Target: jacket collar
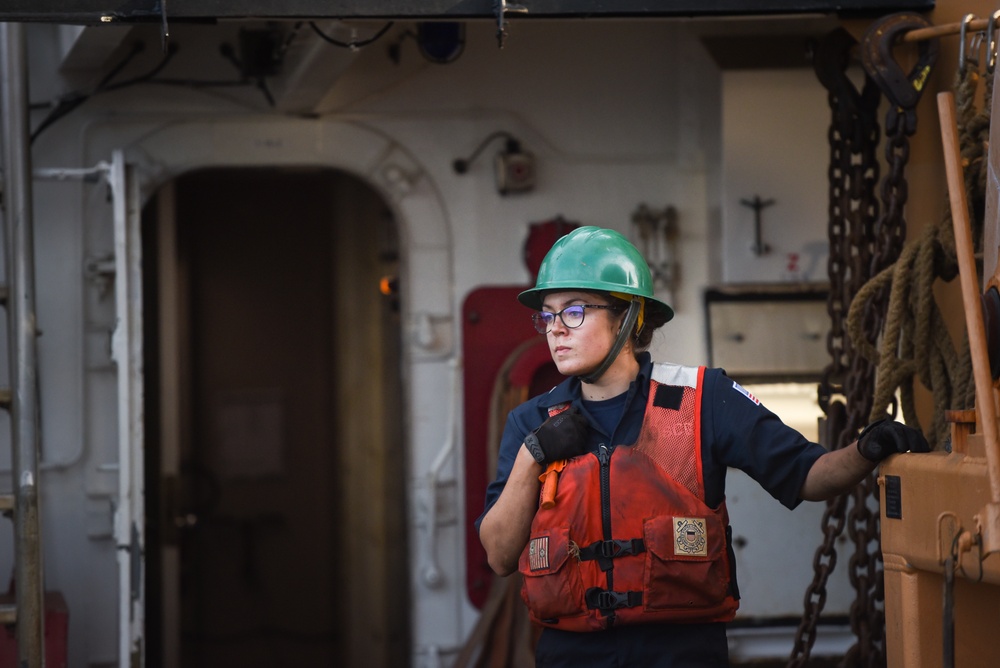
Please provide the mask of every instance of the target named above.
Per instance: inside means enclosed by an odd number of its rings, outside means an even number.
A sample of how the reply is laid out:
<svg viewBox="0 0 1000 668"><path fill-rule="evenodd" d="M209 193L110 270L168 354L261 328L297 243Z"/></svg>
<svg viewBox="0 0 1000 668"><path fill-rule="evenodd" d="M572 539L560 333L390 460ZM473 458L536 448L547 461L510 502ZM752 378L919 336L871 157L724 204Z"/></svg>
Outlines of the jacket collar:
<svg viewBox="0 0 1000 668"><path fill-rule="evenodd" d="M538 406L545 409L561 404L581 401L581 380L577 377L569 377L540 398ZM632 397L637 391L644 392L650 381L653 363L649 352L641 352L637 359L639 363L639 371L635 380L631 385L628 392Z"/></svg>

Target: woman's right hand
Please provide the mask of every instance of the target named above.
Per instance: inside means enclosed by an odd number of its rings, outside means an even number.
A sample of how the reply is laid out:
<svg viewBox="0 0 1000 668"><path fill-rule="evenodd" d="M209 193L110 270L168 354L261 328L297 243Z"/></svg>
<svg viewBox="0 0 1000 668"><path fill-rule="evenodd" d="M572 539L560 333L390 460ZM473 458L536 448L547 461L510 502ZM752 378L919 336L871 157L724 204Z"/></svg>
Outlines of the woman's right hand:
<svg viewBox="0 0 1000 668"><path fill-rule="evenodd" d="M532 433L525 437L524 444L538 463L545 464L578 456L588 451L589 422L576 408L572 406L566 410L550 417Z"/></svg>

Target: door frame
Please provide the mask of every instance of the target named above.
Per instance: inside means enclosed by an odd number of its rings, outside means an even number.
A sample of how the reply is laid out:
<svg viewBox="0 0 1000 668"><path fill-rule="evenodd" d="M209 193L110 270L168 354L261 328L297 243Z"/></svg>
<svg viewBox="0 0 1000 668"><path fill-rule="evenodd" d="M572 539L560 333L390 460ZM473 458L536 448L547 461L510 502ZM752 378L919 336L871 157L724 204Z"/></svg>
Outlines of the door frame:
<svg viewBox="0 0 1000 668"><path fill-rule="evenodd" d="M341 170L354 175L371 186L391 209L401 236L400 268L404 422L411 423L411 415L434 414L441 409L435 395L418 389L427 386L450 383L456 351L453 244L451 226L441 192L423 164L409 150L383 131L343 121L234 117L176 123L159 121L97 122L88 129L86 154L107 155L109 150L121 150L131 165L141 196L136 205L147 202L165 184L184 173L204 168L311 166ZM427 615L429 605L440 615L441 591L431 600L416 596L411 612L411 641L414 652L453 643L451 629L471 627L474 620L461 587L447 591L453 621L429 629L416 622ZM441 424L430 433L421 428L406 434L405 441L411 478L406 495L409 506L419 508L421 490L413 480L422 480L428 464L438 453L443 433L453 426ZM461 554L461 537L437 532L439 554ZM141 640L143 615L134 616L121 605L121 628L138 626L139 631L129 630L129 638ZM416 544L420 534L432 532L413 518L407 522ZM141 458L129 466L138 482L128 489L142 489ZM133 644L122 644L121 667L129 665ZM133 497L133 517L142 516L142 494ZM421 564L412 564L410 581L419 586ZM140 434L132 436L132 451L142 450L144 444ZM141 321L129 329L131 337L142 337ZM136 562L140 581L145 565L141 551ZM139 207L134 205L135 225L139 225ZM136 138L130 143L122 144L123 135ZM412 289L418 283L435 289Z"/></svg>
<svg viewBox="0 0 1000 668"><path fill-rule="evenodd" d="M114 535L117 547L119 607L119 666L142 665L145 621L144 555L145 547L144 486L144 399L141 222L140 190L134 167L126 162L124 151L114 150L107 177L112 195L116 326L111 340L112 358L116 364L118 417L118 495L114 518Z"/></svg>

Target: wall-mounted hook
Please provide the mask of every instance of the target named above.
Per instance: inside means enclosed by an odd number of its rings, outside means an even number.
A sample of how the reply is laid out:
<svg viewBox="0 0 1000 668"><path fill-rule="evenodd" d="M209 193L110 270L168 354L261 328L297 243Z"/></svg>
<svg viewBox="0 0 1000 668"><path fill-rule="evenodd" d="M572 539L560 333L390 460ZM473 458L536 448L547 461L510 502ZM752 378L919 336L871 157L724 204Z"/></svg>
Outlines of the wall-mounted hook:
<svg viewBox="0 0 1000 668"><path fill-rule="evenodd" d="M961 23L960 34L958 69L959 76L965 69L967 63L974 63L978 68L978 58L967 58L966 50L967 42L967 31L969 26L975 18L975 14L969 13L964 16Z"/></svg>
<svg viewBox="0 0 1000 668"><path fill-rule="evenodd" d="M988 57L987 73L992 74L996 66L997 54L997 38L998 20L1000 20L1000 10L996 10L992 15L987 30L989 37L987 59Z"/></svg>

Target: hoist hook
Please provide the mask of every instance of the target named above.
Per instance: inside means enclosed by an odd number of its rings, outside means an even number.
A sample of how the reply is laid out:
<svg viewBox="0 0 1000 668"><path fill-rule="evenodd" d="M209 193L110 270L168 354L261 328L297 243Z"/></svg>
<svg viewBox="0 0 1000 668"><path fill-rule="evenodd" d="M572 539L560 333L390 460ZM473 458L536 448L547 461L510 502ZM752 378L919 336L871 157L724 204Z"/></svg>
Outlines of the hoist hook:
<svg viewBox="0 0 1000 668"><path fill-rule="evenodd" d="M918 14L904 12L890 15L874 23L866 33L862 41L862 61L865 69L896 109L904 114L907 134L915 133L916 123L915 108L925 87L931 71L938 57L938 39L923 40L917 44L918 54L917 62L909 72L904 72L893 54L893 49L903 35L909 31L930 26L926 18Z"/></svg>

